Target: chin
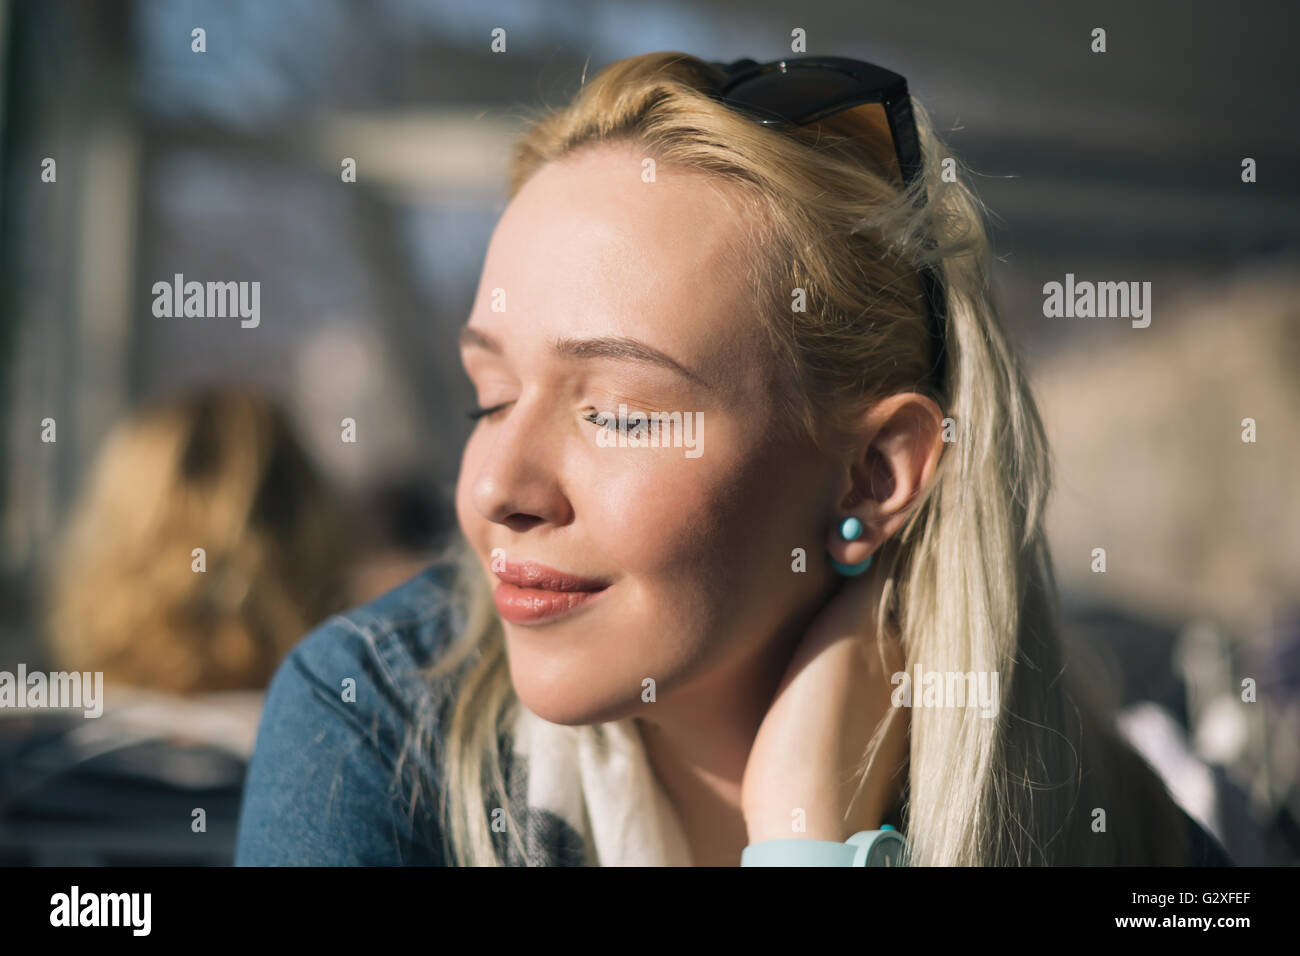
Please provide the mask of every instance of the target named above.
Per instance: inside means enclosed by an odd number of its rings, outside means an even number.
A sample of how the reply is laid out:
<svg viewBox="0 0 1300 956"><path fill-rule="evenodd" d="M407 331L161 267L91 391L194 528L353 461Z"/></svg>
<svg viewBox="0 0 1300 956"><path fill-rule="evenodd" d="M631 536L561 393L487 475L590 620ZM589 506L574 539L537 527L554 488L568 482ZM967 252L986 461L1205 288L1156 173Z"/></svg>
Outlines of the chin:
<svg viewBox="0 0 1300 956"><path fill-rule="evenodd" d="M569 675L557 680L535 670L517 673L512 660L511 678L517 696L522 704L539 717L551 723L569 726L591 725L618 720L633 714L640 701L639 687L634 687L630 695L626 689L603 685L600 681L590 679L588 675Z"/></svg>

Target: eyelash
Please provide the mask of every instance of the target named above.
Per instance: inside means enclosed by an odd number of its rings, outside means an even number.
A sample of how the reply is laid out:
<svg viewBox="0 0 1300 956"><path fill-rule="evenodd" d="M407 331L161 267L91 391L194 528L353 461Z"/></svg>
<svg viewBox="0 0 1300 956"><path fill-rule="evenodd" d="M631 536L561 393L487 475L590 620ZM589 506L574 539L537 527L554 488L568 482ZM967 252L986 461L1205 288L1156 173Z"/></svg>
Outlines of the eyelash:
<svg viewBox="0 0 1300 956"><path fill-rule="evenodd" d="M471 420L476 421L481 418L491 415L505 408L510 403L502 403L497 405L485 408L476 406L470 409L467 413L467 417Z"/></svg>
<svg viewBox="0 0 1300 956"><path fill-rule="evenodd" d="M613 431L618 431L623 429L632 430L627 421L597 410L582 415L583 419L600 427ZM507 407L511 403L502 403L494 406L486 407L476 406L467 411L467 416L470 420L477 421L482 418L487 417ZM651 426L649 422L642 422L637 431L649 431ZM604 414L606 421L602 423L598 420Z"/></svg>
<svg viewBox="0 0 1300 956"><path fill-rule="evenodd" d="M624 430L636 434L649 434L653 427L652 423L643 419L634 430L627 419L620 419L611 414L595 411L582 415L585 420L611 431L617 431ZM605 422L596 421L603 415L605 418Z"/></svg>

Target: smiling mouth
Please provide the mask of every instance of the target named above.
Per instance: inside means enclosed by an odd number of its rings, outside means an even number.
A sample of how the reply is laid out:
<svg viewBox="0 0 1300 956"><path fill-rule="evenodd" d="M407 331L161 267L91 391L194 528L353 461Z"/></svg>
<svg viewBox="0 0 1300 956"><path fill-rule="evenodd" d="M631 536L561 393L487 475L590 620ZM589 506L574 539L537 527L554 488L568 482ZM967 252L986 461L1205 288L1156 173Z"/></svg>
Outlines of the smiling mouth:
<svg viewBox="0 0 1300 956"><path fill-rule="evenodd" d="M610 586L610 582L570 574L533 562L508 562L505 567L494 572L500 581L494 592L494 602L501 616L512 623L532 625L546 623L562 618L591 603Z"/></svg>
<svg viewBox="0 0 1300 956"><path fill-rule="evenodd" d="M535 562L524 561L522 562L506 562L504 568L494 572L503 582L521 588L562 592L592 592L602 590L608 586L610 582L566 573Z"/></svg>

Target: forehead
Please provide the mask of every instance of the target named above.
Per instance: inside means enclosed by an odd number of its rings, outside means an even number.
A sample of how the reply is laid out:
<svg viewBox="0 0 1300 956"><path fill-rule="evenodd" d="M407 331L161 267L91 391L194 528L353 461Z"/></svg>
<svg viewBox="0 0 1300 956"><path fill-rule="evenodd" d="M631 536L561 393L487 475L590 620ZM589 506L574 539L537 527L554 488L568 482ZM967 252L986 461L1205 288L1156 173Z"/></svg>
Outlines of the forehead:
<svg viewBox="0 0 1300 956"><path fill-rule="evenodd" d="M759 361L759 333L748 269L754 255L744 197L737 187L712 176L675 166L657 165L651 183L643 178L645 155L630 143L602 144L541 168L516 195L498 223L484 264L477 319L494 325L504 320L512 336L527 329L565 336L625 335L718 364ZM506 314L491 314L491 296L497 287L506 291Z"/></svg>

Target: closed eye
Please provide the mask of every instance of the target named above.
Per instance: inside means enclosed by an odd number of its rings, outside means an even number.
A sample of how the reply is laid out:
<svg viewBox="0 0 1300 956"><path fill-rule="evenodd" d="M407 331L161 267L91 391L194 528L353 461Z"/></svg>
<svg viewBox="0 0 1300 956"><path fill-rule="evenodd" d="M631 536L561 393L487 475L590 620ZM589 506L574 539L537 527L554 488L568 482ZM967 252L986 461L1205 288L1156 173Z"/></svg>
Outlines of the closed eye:
<svg viewBox="0 0 1300 956"><path fill-rule="evenodd" d="M594 410L582 416L585 420L611 431L626 431L636 435L648 434L655 424L652 420L644 416L640 417L636 424L632 425L629 419L621 419L612 413Z"/></svg>
<svg viewBox="0 0 1300 956"><path fill-rule="evenodd" d="M507 407L511 403L508 402L488 407L481 407L477 406L467 411L467 417L472 420L476 421L480 419L491 415Z"/></svg>

